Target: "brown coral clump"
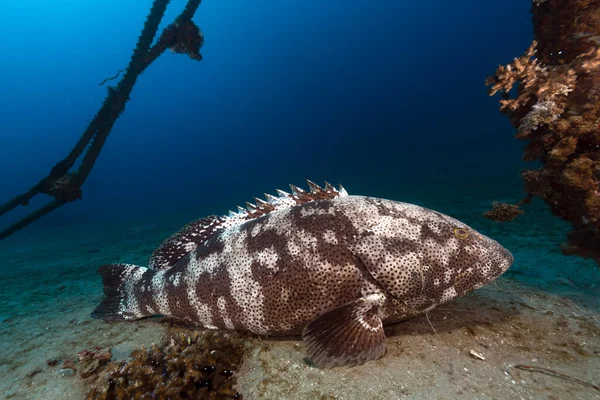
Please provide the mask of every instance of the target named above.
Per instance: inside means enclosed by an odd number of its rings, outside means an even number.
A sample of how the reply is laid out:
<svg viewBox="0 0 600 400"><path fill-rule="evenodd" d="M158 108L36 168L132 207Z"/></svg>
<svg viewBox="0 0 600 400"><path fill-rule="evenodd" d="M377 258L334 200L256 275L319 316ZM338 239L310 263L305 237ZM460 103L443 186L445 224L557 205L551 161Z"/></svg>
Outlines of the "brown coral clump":
<svg viewBox="0 0 600 400"><path fill-rule="evenodd" d="M243 345L234 333L207 330L206 331L186 333L182 331L170 335L159 345L152 345L150 349L143 347L133 351L130 360L110 363L92 386L86 395L86 399L195 399L241 399L242 395L233 388L235 381L234 373L242 362Z"/></svg>
<svg viewBox="0 0 600 400"><path fill-rule="evenodd" d="M499 222L503 222L510 221L514 219L519 215L523 214L523 210L519 208L518 205L499 202L492 202L492 210L486 211L483 216L491 220Z"/></svg>
<svg viewBox="0 0 600 400"><path fill-rule="evenodd" d="M498 68L495 75L486 81L491 96L499 92L504 96L500 101L500 110L509 117L512 123L517 129L516 138L529 142L525 145L524 160L541 162L541 168L536 171L527 171L523 176L528 193L543 198L555 214L573 225L573 233L568 236L570 245L562 246L566 253L592 257L600 263L600 249L588 247L600 243L600 208L597 201L600 190L600 0L546 0L532 5L535 40L523 56L514 59L512 63Z"/></svg>
<svg viewBox="0 0 600 400"><path fill-rule="evenodd" d="M204 43L204 35L198 26L191 20L179 19L164 29L159 39L157 48L166 47L172 51L179 54L186 54L191 58L198 61L202 61L202 56L200 50ZM148 59L153 59L156 55L151 51L148 55Z"/></svg>

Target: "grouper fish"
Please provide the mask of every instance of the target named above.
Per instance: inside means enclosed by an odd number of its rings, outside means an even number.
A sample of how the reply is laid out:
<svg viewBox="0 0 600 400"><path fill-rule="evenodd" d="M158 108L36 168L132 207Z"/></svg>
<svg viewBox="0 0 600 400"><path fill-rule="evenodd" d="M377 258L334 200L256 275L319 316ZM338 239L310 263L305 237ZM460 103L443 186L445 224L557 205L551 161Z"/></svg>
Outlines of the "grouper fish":
<svg viewBox="0 0 600 400"><path fill-rule="evenodd" d="M291 185L291 193L278 190L278 196L269 195L227 216L209 216L190 223L165 241L151 256L148 267L125 264L112 264L99 267L104 287L104 298L91 316L109 321L133 320L154 315L162 315L207 328L238 330L269 336L302 335L309 358L319 367L350 366L381 358L386 352L384 325L425 313L440 305L481 287L504 273L513 264L513 255L498 243L450 216L416 205L372 197L349 195L343 187L335 188L328 183L322 188L308 180L310 191Z"/></svg>

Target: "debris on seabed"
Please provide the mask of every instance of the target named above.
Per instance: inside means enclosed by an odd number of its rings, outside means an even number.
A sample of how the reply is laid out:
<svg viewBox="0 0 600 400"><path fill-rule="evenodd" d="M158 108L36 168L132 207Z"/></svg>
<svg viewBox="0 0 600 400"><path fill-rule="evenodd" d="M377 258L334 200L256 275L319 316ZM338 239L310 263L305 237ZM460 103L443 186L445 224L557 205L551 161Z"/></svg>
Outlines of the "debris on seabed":
<svg viewBox="0 0 600 400"><path fill-rule="evenodd" d="M477 352L473 350L470 350L470 353L472 357L477 359L485 361L486 359L482 354Z"/></svg>

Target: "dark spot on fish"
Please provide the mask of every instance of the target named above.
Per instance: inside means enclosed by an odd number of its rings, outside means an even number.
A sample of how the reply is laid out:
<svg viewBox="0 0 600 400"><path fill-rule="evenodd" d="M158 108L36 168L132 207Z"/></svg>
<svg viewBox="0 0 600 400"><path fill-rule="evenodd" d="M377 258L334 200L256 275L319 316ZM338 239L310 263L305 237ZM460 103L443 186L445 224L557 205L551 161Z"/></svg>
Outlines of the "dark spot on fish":
<svg viewBox="0 0 600 400"><path fill-rule="evenodd" d="M200 381L195 384L196 388L199 389L205 387L206 387L208 391L212 391L213 389L213 387L212 380L202 380L204 381Z"/></svg>
<svg viewBox="0 0 600 400"><path fill-rule="evenodd" d="M134 285L133 289L133 293L135 298L138 302L141 312L147 315L147 311L149 307L155 312L153 313L158 313L158 304L156 303L154 293L152 289L152 279L154 275L155 271L153 270L146 270L142 275L141 279Z"/></svg>
<svg viewBox="0 0 600 400"><path fill-rule="evenodd" d="M209 374L210 374L216 370L215 366L211 365L206 365L201 368L201 369L204 373Z"/></svg>
<svg viewBox="0 0 600 400"><path fill-rule="evenodd" d="M230 378L233 374L233 371L229 370L224 370L220 372L221 375L228 378L229 376Z"/></svg>

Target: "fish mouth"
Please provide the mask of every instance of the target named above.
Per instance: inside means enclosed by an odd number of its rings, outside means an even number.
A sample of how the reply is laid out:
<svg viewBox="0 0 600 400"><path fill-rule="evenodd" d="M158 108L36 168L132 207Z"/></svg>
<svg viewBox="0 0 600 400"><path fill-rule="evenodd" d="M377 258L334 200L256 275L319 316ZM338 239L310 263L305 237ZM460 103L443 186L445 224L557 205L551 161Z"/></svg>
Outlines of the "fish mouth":
<svg viewBox="0 0 600 400"><path fill-rule="evenodd" d="M512 265L514 262L514 257L512 253L508 250L504 248L503 248L505 256L505 266L504 271L508 270Z"/></svg>
<svg viewBox="0 0 600 400"><path fill-rule="evenodd" d="M506 272L512 265L514 261L514 258L511 252L495 240L482 234L480 237L482 240L481 244L483 248L487 249L484 254L481 261L483 265L487 265L488 272L486 274L489 278L489 280L493 280Z"/></svg>
<svg viewBox="0 0 600 400"><path fill-rule="evenodd" d="M514 257L510 251L497 242L493 240L493 249L491 253L491 259L492 263L495 267L495 277L499 276L506 272L512 265L514 261Z"/></svg>

